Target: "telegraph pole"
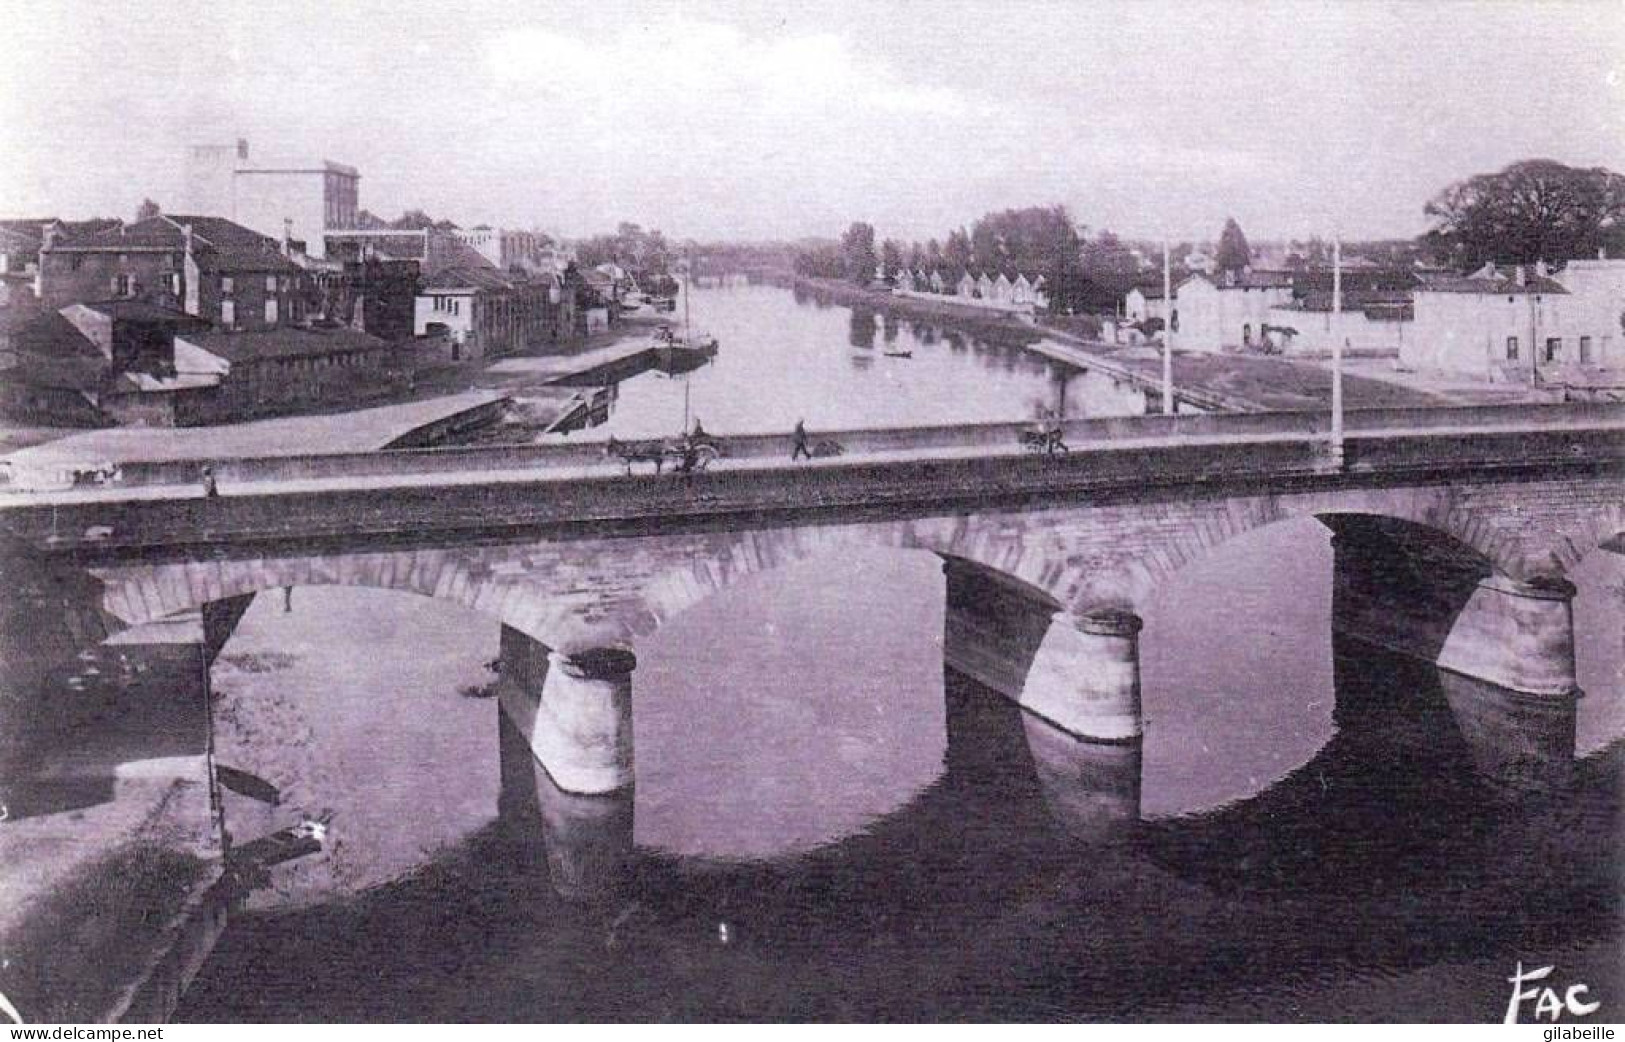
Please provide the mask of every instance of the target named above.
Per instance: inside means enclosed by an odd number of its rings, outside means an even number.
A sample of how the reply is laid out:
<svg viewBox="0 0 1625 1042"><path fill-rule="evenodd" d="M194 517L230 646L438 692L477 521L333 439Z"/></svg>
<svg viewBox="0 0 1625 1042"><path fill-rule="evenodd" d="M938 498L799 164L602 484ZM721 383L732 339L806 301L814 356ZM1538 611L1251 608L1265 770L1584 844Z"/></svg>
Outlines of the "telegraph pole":
<svg viewBox="0 0 1625 1042"><path fill-rule="evenodd" d="M1172 415L1175 410L1173 388L1171 355L1174 317L1171 279L1171 268L1169 244L1165 237L1163 244L1164 330L1162 360L1162 410L1165 415Z"/></svg>
<svg viewBox="0 0 1625 1042"><path fill-rule="evenodd" d="M1333 463L1341 469L1344 459L1344 438L1342 372L1343 358L1341 252L1340 236L1334 236L1333 249L1334 258L1332 310L1333 314L1331 451Z"/></svg>

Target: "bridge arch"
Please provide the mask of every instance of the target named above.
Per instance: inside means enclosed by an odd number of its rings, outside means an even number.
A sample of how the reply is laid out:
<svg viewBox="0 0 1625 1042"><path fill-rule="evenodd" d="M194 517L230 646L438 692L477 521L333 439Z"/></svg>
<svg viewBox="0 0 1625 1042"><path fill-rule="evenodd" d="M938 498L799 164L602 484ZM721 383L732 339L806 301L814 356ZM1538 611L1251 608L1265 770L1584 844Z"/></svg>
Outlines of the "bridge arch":
<svg viewBox="0 0 1625 1042"><path fill-rule="evenodd" d="M595 610L538 583L526 567L523 553L471 554L439 549L418 549L409 551L186 561L128 567L92 568L90 573L104 584L103 608L122 625L133 627L197 609L208 603L280 588L328 585L357 586L409 593L456 604L509 626L549 646L558 648L621 645L630 642L630 629L610 613Z"/></svg>
<svg viewBox="0 0 1625 1042"><path fill-rule="evenodd" d="M1236 539L1280 522L1312 517L1335 529L1338 517L1368 517L1400 523L1394 529L1431 533L1484 563L1489 573L1519 580L1561 573L1526 551L1529 534L1505 519L1491 520L1446 486L1223 498L1170 505L1107 510L1120 515L1108 521L1113 534L1131 547L1117 555L1074 554L1051 584L1060 600L1076 613L1102 607L1136 610L1156 588Z"/></svg>
<svg viewBox="0 0 1625 1042"><path fill-rule="evenodd" d="M791 526L736 533L689 560L654 574L643 593L644 615L630 622L634 629L645 634L710 597L759 574L803 562L835 556L858 549L918 550L963 562L1007 580L1056 610L1062 606L1062 544L1056 539L1037 537L1026 526L1004 523L1001 518L963 515L950 518L826 526Z"/></svg>

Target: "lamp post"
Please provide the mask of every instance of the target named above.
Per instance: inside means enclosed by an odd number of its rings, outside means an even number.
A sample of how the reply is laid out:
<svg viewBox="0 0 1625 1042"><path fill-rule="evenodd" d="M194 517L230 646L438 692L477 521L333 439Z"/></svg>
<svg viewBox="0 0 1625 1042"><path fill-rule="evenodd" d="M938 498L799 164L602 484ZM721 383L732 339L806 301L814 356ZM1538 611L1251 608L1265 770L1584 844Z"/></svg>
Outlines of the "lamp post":
<svg viewBox="0 0 1625 1042"><path fill-rule="evenodd" d="M1332 304L1333 316L1331 453L1332 461L1338 468L1342 467L1344 459L1344 441L1342 375L1343 350L1341 257L1340 236L1334 236L1333 249L1333 295Z"/></svg>
<svg viewBox="0 0 1625 1042"><path fill-rule="evenodd" d="M1171 267L1169 245L1165 237L1163 244L1164 330L1162 360L1162 413L1170 416L1175 410L1172 375L1171 349L1173 333L1173 301L1171 287Z"/></svg>

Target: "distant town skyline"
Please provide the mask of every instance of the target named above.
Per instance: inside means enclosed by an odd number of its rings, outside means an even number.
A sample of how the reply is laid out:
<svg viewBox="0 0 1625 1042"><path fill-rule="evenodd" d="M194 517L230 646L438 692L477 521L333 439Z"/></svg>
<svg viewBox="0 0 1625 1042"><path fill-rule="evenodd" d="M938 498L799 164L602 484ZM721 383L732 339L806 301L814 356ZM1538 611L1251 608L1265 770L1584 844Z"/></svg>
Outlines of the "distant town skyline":
<svg viewBox="0 0 1625 1042"><path fill-rule="evenodd" d="M1214 239L1230 216L1254 239L1406 237L1425 230L1424 203L1448 183L1537 155L1572 165L1625 168L1625 6L1603 2L1001 4L994 20L984 6L953 2L819 5L800 10L753 4L247 5L156 4L115 12L96 4L0 1L13 51L0 76L0 207L6 216L132 216L144 196L175 208L186 146L247 138L256 156L349 163L361 171L360 206L386 218L412 207L467 225L537 226L579 237L631 220L676 238L779 239L837 235L852 219L872 222L882 237L925 240L998 208L1064 203L1079 223L1134 239Z"/></svg>

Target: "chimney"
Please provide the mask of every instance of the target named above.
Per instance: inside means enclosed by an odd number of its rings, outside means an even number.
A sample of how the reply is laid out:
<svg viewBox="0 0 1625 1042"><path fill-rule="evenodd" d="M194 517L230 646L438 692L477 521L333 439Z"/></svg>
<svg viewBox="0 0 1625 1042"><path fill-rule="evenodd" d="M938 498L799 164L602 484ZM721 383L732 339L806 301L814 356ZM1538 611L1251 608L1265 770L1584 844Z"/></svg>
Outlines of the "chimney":
<svg viewBox="0 0 1625 1042"><path fill-rule="evenodd" d="M283 220L283 232L281 250L284 257L291 257L292 253L292 218L285 217Z"/></svg>
<svg viewBox="0 0 1625 1042"><path fill-rule="evenodd" d="M1521 287L1526 285L1526 270L1524 266L1520 264L1515 268L1515 281L1517 285Z"/></svg>
<svg viewBox="0 0 1625 1042"><path fill-rule="evenodd" d="M58 228L53 224L48 224L43 227L42 234L42 243L41 247L42 253L54 249L58 233Z"/></svg>
<svg viewBox="0 0 1625 1042"><path fill-rule="evenodd" d="M189 261L193 259L194 247L194 234L192 225L189 222L181 226L183 241L183 250L185 259Z"/></svg>

